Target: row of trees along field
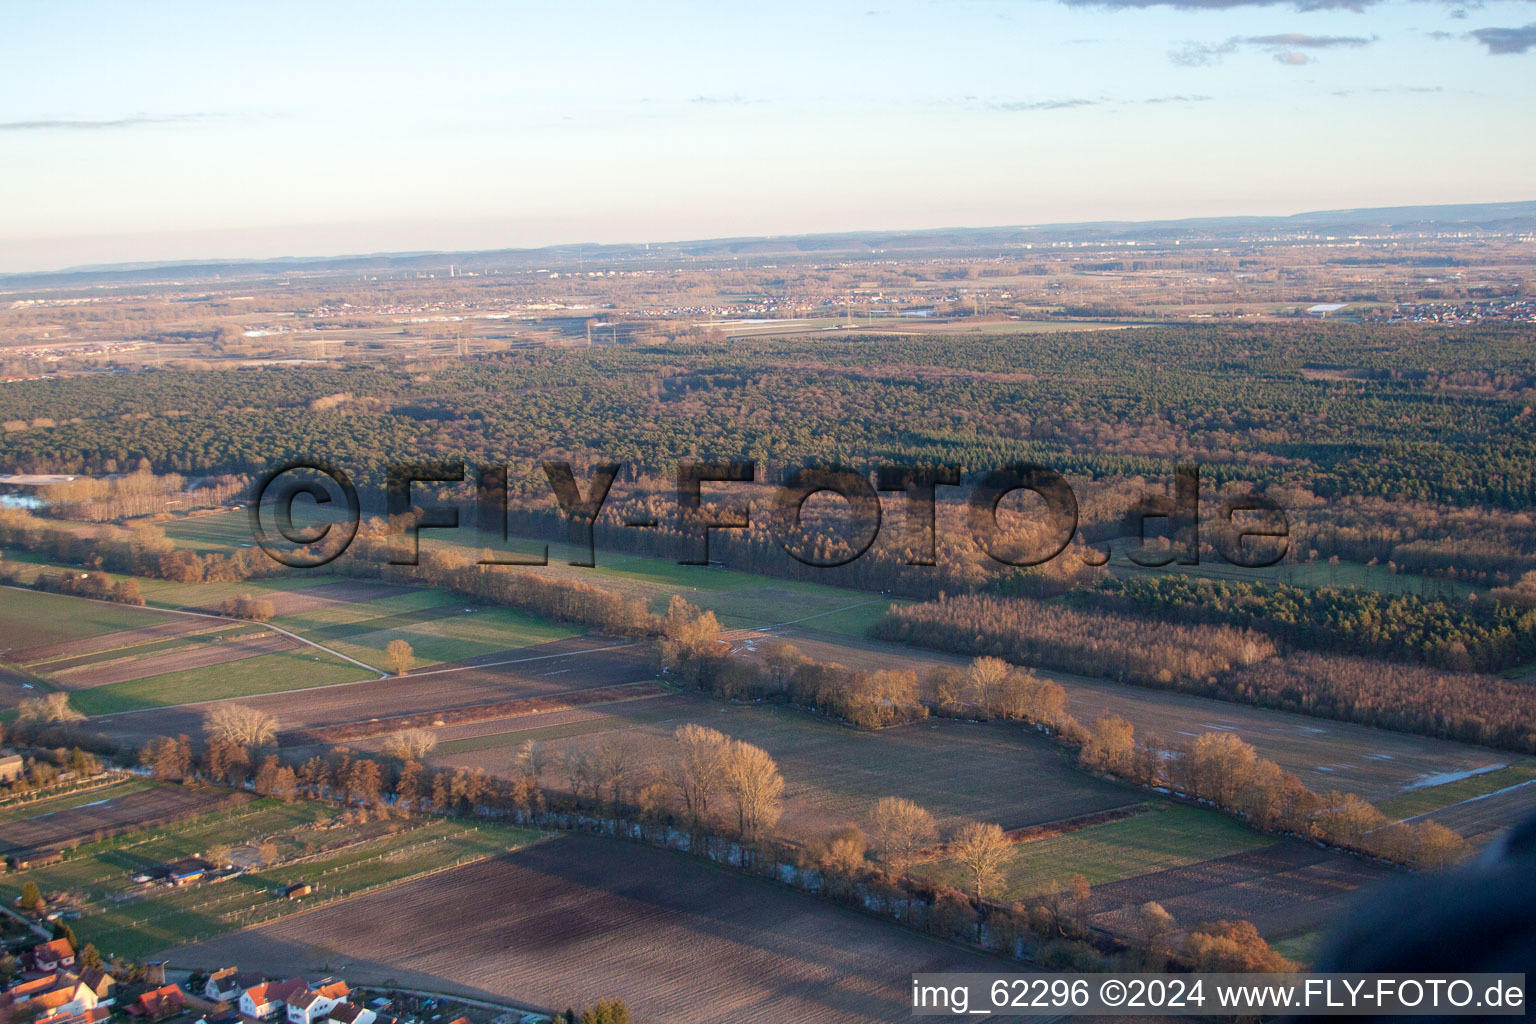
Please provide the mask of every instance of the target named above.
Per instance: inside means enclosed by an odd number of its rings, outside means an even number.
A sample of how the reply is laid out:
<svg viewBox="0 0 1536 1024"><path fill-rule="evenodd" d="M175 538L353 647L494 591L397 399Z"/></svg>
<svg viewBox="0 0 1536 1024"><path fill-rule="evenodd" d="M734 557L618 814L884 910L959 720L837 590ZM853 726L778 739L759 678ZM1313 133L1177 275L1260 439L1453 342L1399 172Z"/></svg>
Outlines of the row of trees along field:
<svg viewBox="0 0 1536 1024"><path fill-rule="evenodd" d="M1264 634L1231 626L1177 626L1139 617L1016 598L964 595L916 605L893 607L875 628L881 638L965 654L1003 657L1021 664L1109 678L1150 687L1177 689L1202 695L1527 752L1536 752L1536 688L1500 678L1314 652L1281 653Z"/></svg>
<svg viewBox="0 0 1536 1024"><path fill-rule="evenodd" d="M915 673L889 670L862 672L806 658L790 644L771 645L760 661L726 657L724 647L707 632L713 618L674 598L668 622L694 623L695 633L671 628L657 646L663 664L690 686L733 699L778 700L871 729L936 714L1018 721L1035 726L1077 750L1083 765L1151 789L1169 789L1233 812L1260 829L1302 836L1403 863L1442 865L1465 853L1459 837L1430 821L1411 826L1395 824L1359 797L1335 792L1314 794L1296 776L1257 756L1252 747L1230 733L1209 734L1186 746L1153 741L1138 745L1131 724L1116 717L1102 718L1087 730L1068 713L1064 689L998 657L979 656L967 670L939 668L920 687ZM1129 649L1146 640L1133 635L1123 639Z"/></svg>
<svg viewBox="0 0 1536 1024"><path fill-rule="evenodd" d="M285 575L291 571L256 548L243 548L227 553L212 552L203 554L176 546L159 527L147 523L124 527L108 525L93 528L74 527L37 517L19 509L0 508L0 546L37 555L49 561L91 569L177 582L228 582Z"/></svg>
<svg viewBox="0 0 1536 1024"><path fill-rule="evenodd" d="M1281 970L1296 966L1273 952L1248 922L1193 922L1186 930L1155 902L1134 908L1132 928L1114 938L1088 924L1089 884L1080 876L1048 880L1025 899L1007 903L995 898L1012 842L998 826L969 821L943 837L929 811L902 797L874 800L865 818L803 847L784 843L773 835L785 787L773 759L760 748L699 724L680 725L660 763L641 762L620 738L609 738L595 751L553 761L536 740L523 744L512 778L495 778L477 770L429 768L411 756L423 750L403 736L383 758L361 756L342 746L295 764L265 750L279 723L256 709L226 706L208 725L209 741L201 750L186 736L156 738L137 754L141 763L163 782L251 786L258 794L288 800L307 798L338 801L350 816L405 817L420 813L503 816L540 827L593 829L640 840L679 848L782 880L791 875L824 897L881 912L912 927L1057 969L1162 968L1171 965L1194 970ZM930 883L909 873L930 859L952 856L967 874L966 891ZM571 776L570 792L547 791L539 780L551 772Z"/></svg>
<svg viewBox="0 0 1536 1024"><path fill-rule="evenodd" d="M188 479L178 474L154 475L148 461L141 459L135 471L101 478L81 478L39 487L37 496L55 515L68 520L100 523L159 514L171 507L181 512L197 509L220 507L245 498L251 482L245 476L224 475L196 481L196 486L188 487Z"/></svg>

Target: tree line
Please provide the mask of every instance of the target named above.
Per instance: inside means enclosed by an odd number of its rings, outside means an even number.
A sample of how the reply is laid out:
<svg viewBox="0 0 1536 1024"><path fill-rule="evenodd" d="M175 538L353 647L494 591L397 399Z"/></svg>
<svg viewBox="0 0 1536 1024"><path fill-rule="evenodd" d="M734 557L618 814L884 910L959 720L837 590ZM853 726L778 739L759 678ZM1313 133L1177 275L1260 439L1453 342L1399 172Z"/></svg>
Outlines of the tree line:
<svg viewBox="0 0 1536 1024"><path fill-rule="evenodd" d="M568 761L554 763L536 740L523 745L511 778L498 778L470 769L434 769L406 756L367 757L343 747L290 764L269 748L278 722L256 709L227 706L207 723L207 741L200 747L185 736L155 738L138 753L139 762L161 781L234 786L282 800L319 799L341 802L351 815L389 817L422 814L504 817L539 827L596 831L678 849L804 887L823 896L932 933L1056 969L1123 969L1258 970L1292 966L1269 948L1246 921L1195 923L1182 943L1172 940L1180 925L1156 903L1135 908L1133 928L1114 936L1092 927L1087 916L1089 889L1079 875L1047 882L1038 892L1011 903L996 899L998 872L1012 845L998 826L968 821L943 840L930 812L908 799L888 796L874 803L863 823L844 826L826 840L798 846L774 836L785 787L772 758L760 748L694 722L677 727L659 767L643 770L617 740L585 757L589 780L561 793L542 786L541 774L578 771ZM971 881L965 891L911 877L911 868L935 855L953 856Z"/></svg>
<svg viewBox="0 0 1536 1024"><path fill-rule="evenodd" d="M876 626L876 634L885 639L963 654L996 656L1034 667L1061 670L1295 712L1527 752L1536 752L1536 688L1493 676L1451 672L1349 656L1306 652L1281 653L1270 639L1253 630L1211 625L1177 626L1133 616L1018 598L966 595L913 605L893 607Z"/></svg>

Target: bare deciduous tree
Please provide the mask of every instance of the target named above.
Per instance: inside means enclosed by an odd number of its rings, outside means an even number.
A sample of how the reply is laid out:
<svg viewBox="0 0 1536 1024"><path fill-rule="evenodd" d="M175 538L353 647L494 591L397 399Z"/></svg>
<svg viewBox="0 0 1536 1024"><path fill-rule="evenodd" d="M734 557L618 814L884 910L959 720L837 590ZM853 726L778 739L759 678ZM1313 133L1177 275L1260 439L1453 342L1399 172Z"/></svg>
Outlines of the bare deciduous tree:
<svg viewBox="0 0 1536 1024"><path fill-rule="evenodd" d="M678 757L670 773L670 780L678 791L692 830L696 835L708 819L712 798L722 789L729 739L717 730L688 722L674 730L674 739L679 748Z"/></svg>
<svg viewBox="0 0 1536 1024"><path fill-rule="evenodd" d="M772 757L756 745L732 739L726 753L723 782L737 809L739 835L745 844L750 845L759 841L777 822L782 809L783 780Z"/></svg>
<svg viewBox="0 0 1536 1024"><path fill-rule="evenodd" d="M413 761L422 762L437 747L437 739L430 730L423 728L410 728L393 734L386 740L382 751L388 756L397 758L402 761Z"/></svg>
<svg viewBox="0 0 1536 1024"><path fill-rule="evenodd" d="M279 727L278 720L270 714L245 705L235 704L218 704L206 716L205 727L210 739L220 739L249 750L258 749L274 741Z"/></svg>
<svg viewBox="0 0 1536 1024"><path fill-rule="evenodd" d="M866 836L855 826L849 825L838 830L827 842L823 865L827 870L848 876L853 875L864 867L867 844Z"/></svg>
<svg viewBox="0 0 1536 1024"><path fill-rule="evenodd" d="M920 851L934 842L937 837L937 827L931 813L911 800L893 796L880 799L872 810L871 821L881 858L895 874L900 875L910 869Z"/></svg>
<svg viewBox="0 0 1536 1024"><path fill-rule="evenodd" d="M388 644L385 651L388 664L393 672L398 676L404 676L414 665L414 653L410 644L403 639L395 639Z"/></svg>
<svg viewBox="0 0 1536 1024"><path fill-rule="evenodd" d="M528 740L519 746L516 755L516 762L522 773L526 776L536 778L549 768L549 754L541 742L537 740Z"/></svg>
<svg viewBox="0 0 1536 1024"><path fill-rule="evenodd" d="M68 693L56 692L47 694L39 698L22 701L18 709L18 723L48 724L53 723L71 723L85 720L86 716L73 708L69 703Z"/></svg>
<svg viewBox="0 0 1536 1024"><path fill-rule="evenodd" d="M601 739L593 759L595 778L594 786L600 789L607 786L611 802L616 805L620 802L622 795L638 766L638 754L633 741L621 734L610 734Z"/></svg>
<svg viewBox="0 0 1536 1024"><path fill-rule="evenodd" d="M971 822L961 827L951 844L951 852L965 869L972 884L972 892L979 900L996 890L1002 879L1002 866L1010 850L1011 845L1001 827L995 824Z"/></svg>
<svg viewBox="0 0 1536 1024"><path fill-rule="evenodd" d="M972 662L968 671L968 682L972 699L981 709L986 710L991 708L998 689L1012 672L1012 666L1002 659L994 657L979 657Z"/></svg>

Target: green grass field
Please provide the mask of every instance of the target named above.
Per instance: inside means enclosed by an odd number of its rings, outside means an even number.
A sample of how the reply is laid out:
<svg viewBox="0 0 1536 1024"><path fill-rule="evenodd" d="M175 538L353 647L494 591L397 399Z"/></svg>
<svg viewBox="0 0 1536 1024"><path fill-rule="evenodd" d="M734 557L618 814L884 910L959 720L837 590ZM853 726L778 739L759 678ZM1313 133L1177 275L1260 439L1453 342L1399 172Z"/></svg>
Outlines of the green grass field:
<svg viewBox="0 0 1536 1024"><path fill-rule="evenodd" d="M71 704L87 715L99 715L204 701L325 686L374 678L371 672L307 647L78 691L71 695Z"/></svg>
<svg viewBox="0 0 1536 1024"><path fill-rule="evenodd" d="M67 596L0 587L0 636L5 648L33 647L75 640L123 630L136 629L167 621L169 617L121 606L72 598Z"/></svg>
<svg viewBox="0 0 1536 1024"><path fill-rule="evenodd" d="M318 643L370 664L382 664L383 653L390 642L400 638L412 645L418 668L511 650L579 635L583 630L568 624L551 623L511 608L470 608L462 597L443 590L424 589L374 600L326 607L274 619L276 624Z"/></svg>
<svg viewBox="0 0 1536 1024"><path fill-rule="evenodd" d="M209 631L141 643L130 643L110 649L74 656L67 655L26 662L26 668L56 677L67 676L71 673L140 658L186 653L191 654L216 646L272 633L270 629L264 626L231 619L227 624L209 622L213 628Z"/></svg>
<svg viewBox="0 0 1536 1024"><path fill-rule="evenodd" d="M1182 805L1150 804L1150 812L1034 842L1016 844L1004 869L1005 881L998 895L1009 900L1064 886L1071 875L1082 874L1093 886L1272 845L1274 841L1217 812ZM960 865L948 858L920 866L916 873L963 890L970 887Z"/></svg>
<svg viewBox="0 0 1536 1024"><path fill-rule="evenodd" d="M62 864L0 876L0 896L12 901L28 879L36 882L44 894L68 893L67 906L84 914L70 923L82 942L94 942L103 953L134 958L241 927L275 920L319 903L339 899L426 872L495 855L534 842L540 834L530 830L428 817L336 824L337 806L307 801L285 804L272 800L258 800L232 811L221 811L79 847ZM271 839L279 849L280 862L224 881L176 889L132 883L131 876L177 858L205 853L217 844L234 849ZM300 880L315 886L315 894L297 902L280 898L272 890Z"/></svg>
<svg viewBox="0 0 1536 1024"><path fill-rule="evenodd" d="M1335 587L1371 590L1388 595L1409 594L1431 599L1461 598L1487 589L1463 582L1393 572L1383 565L1370 566L1351 562L1299 562L1285 561L1272 567L1248 568L1230 564L1219 556L1203 558L1200 565L1147 568L1130 564L1124 554L1134 542L1124 538L1113 541L1114 555L1110 563L1110 571L1117 576L1132 577L1141 574L1179 573L1210 579L1250 583L1282 584L1310 588Z"/></svg>
<svg viewBox="0 0 1536 1024"><path fill-rule="evenodd" d="M1398 819L1413 817L1473 798L1536 779L1536 760L1526 759L1502 768L1435 786L1428 786L1400 794L1377 802L1377 806L1383 813Z"/></svg>
<svg viewBox="0 0 1536 1024"><path fill-rule="evenodd" d="M615 730L615 728L649 724L678 722L686 715L674 707L647 709L642 702L636 702L639 708L627 710L617 725L614 717L603 717L549 726L533 726L540 716L529 716L530 728L470 737L442 742L434 749L434 756L440 757L492 749L505 746L517 747L528 741L542 742Z"/></svg>
<svg viewBox="0 0 1536 1024"><path fill-rule="evenodd" d="M1305 965L1312 965L1328 933L1323 928L1304 932L1270 942L1271 947L1281 955Z"/></svg>
<svg viewBox="0 0 1536 1024"><path fill-rule="evenodd" d="M775 578L713 567L681 565L666 559L597 550L594 568L569 566L570 561L587 556L585 550L561 543L549 543L549 566L530 571L583 581L644 599L653 612L663 613L673 594L680 594L692 604L715 612L722 626L733 629L762 627L815 616L816 628L862 636L870 623L878 619L890 602L864 591ZM485 545L481 536L465 530L463 539L422 541L425 546L465 547L477 551ZM530 542L518 541L518 550L525 552L536 550Z"/></svg>
<svg viewBox="0 0 1536 1024"><path fill-rule="evenodd" d="M336 582L336 577L324 574L264 578L235 582L178 583L135 576L147 606L183 610L206 608L241 594L261 595L302 589ZM42 559L30 553L6 549L3 553L5 563L13 568L26 567L30 570L57 572L80 572L79 566L67 566ZM29 584L36 575L35 571L23 573L23 581ZM128 578L122 574L104 573L111 581Z"/></svg>

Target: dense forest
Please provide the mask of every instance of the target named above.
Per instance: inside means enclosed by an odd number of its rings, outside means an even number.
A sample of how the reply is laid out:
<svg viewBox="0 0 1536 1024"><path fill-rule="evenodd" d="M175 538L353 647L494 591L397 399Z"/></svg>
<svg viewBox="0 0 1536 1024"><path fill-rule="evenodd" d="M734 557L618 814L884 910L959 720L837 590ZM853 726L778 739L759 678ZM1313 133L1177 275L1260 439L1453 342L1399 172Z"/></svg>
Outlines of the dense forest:
<svg viewBox="0 0 1536 1024"><path fill-rule="evenodd" d="M1086 477L1167 474L1174 460L1196 460L1213 486L1234 478L1292 485L1324 500L1361 496L1525 510L1536 500L1536 375L1527 334L1517 329L1271 323L942 339L854 336L516 352L471 360L439 360L415 365L240 369L109 374L13 383L0 391L4 460L11 469L110 472L145 458L161 473L249 473L290 457L321 456L339 462L372 487L381 485L383 464L424 458L613 460L652 470L687 456L750 458L769 466L817 460L867 467L882 461L946 464L974 471L1028 459Z"/></svg>

